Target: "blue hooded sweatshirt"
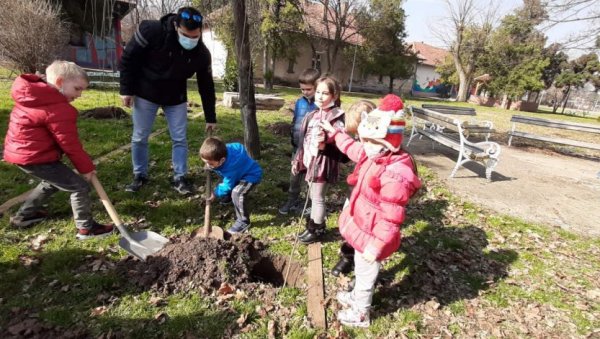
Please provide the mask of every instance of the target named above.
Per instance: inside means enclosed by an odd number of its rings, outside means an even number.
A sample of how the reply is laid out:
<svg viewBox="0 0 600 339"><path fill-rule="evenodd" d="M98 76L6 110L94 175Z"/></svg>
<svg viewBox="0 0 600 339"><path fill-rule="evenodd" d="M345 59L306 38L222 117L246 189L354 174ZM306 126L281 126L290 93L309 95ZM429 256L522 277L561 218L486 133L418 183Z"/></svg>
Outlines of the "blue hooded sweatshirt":
<svg viewBox="0 0 600 339"><path fill-rule="evenodd" d="M213 170L222 177L223 181L217 185L214 191L215 196L219 198L229 195L235 186L242 180L255 184L260 182L262 177L262 170L259 164L248 155L243 145L239 143L226 143L227 153L225 162L220 166Z"/></svg>
<svg viewBox="0 0 600 339"><path fill-rule="evenodd" d="M292 122L292 130L291 141L294 148L296 148L299 146L299 142L300 130L302 126L302 122L307 113L314 111L317 107L313 99L309 99L303 96L297 100L295 104L294 114Z"/></svg>

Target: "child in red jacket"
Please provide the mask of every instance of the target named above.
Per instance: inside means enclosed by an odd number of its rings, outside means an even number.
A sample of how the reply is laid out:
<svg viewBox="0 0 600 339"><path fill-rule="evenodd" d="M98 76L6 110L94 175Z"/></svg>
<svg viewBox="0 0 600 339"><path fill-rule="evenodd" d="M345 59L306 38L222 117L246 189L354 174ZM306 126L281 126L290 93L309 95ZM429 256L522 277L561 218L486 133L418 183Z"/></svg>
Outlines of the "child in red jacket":
<svg viewBox="0 0 600 339"><path fill-rule="evenodd" d="M352 292L339 292L336 299L347 308L339 312L337 317L340 322L348 326L366 327L370 326L369 311L371 306L375 283L379 272L381 262L395 252L400 246L400 227L405 217L405 206L410 198L421 185L411 155L401 150L402 134L405 126L402 100L394 95L388 95L382 99L379 108L368 114L364 113L358 128L360 142L334 128L325 121L321 125L328 133L328 138L333 137L339 149L357 164L354 176L349 177L349 184L354 186L350 199L349 206L342 211L338 223L341 235L355 250L354 260L355 284Z"/></svg>
<svg viewBox="0 0 600 339"><path fill-rule="evenodd" d="M35 74L23 74L14 81L11 92L15 105L10 115L8 129L5 139L3 156L5 161L15 164L26 173L41 180L14 217L10 221L11 226L18 228L27 228L47 218L47 212L42 209L44 202L53 194L60 190L72 193L70 199L77 230L76 238L83 239L107 235L113 231L113 225L101 225L92 219L89 181L95 173L95 166L80 142L76 125L78 111L69 103L81 96L83 90L87 88L89 81L86 72L74 63L65 61L54 61L46 70L47 81ZM63 153L69 158L79 175L60 161Z"/></svg>

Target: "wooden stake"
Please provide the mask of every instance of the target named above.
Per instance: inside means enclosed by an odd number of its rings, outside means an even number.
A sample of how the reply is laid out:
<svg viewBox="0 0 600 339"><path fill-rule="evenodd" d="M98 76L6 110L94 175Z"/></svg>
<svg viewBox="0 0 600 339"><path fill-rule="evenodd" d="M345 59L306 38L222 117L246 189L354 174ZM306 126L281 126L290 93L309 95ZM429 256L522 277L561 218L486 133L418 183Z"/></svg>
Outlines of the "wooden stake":
<svg viewBox="0 0 600 339"><path fill-rule="evenodd" d="M324 301L324 289L323 272L321 248L321 243L319 242L308 245L308 272L307 277L308 283L307 306L308 316L313 326L323 329L327 329L326 315Z"/></svg>

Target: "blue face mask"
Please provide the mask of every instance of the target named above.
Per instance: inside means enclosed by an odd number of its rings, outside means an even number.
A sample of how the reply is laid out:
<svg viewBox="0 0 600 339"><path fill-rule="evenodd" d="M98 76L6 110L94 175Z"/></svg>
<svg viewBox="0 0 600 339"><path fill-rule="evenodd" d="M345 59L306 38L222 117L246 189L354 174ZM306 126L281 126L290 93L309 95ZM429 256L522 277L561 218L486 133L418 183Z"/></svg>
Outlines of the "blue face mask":
<svg viewBox="0 0 600 339"><path fill-rule="evenodd" d="M180 44L184 49L189 50L190 50L196 47L200 39L200 38L193 39L182 35L182 34L178 32L178 40Z"/></svg>

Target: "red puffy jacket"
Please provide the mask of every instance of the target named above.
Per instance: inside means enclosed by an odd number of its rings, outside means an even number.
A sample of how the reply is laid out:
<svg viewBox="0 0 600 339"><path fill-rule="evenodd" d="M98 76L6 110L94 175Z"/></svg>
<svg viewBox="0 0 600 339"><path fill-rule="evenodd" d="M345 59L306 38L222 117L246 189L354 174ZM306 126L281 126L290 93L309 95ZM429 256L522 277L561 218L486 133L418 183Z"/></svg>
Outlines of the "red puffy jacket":
<svg viewBox="0 0 600 339"><path fill-rule="evenodd" d="M42 80L39 76L31 74L25 74L20 76L14 81L11 92L15 105L10 115L9 124L4 144L4 161L19 165L31 165L48 163L61 160L63 152L67 155L79 173L85 174L93 171L95 167L90 157L85 151L79 139L76 123L78 112L59 91Z"/></svg>
<svg viewBox="0 0 600 339"><path fill-rule="evenodd" d="M335 141L339 149L349 157L352 161L357 162L356 175L349 177L349 184L354 186L350 199L349 206L342 211L338 223L341 235L353 248L362 253L368 251L379 260L387 258L399 248L401 239L400 227L405 217L405 206L411 197L422 184L414 171L412 159L407 153L403 152L392 154L388 152L372 159L367 158L361 143L342 133L335 133Z"/></svg>

